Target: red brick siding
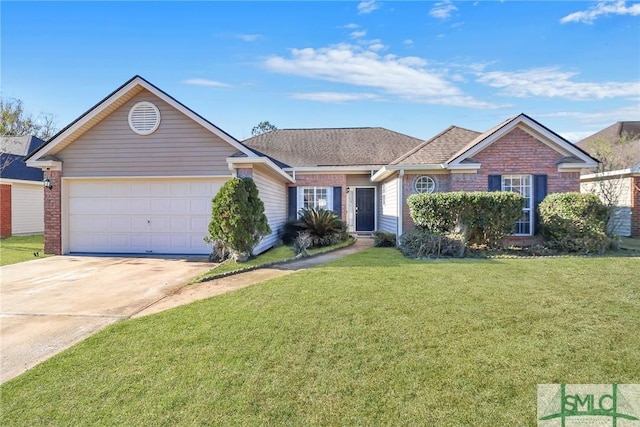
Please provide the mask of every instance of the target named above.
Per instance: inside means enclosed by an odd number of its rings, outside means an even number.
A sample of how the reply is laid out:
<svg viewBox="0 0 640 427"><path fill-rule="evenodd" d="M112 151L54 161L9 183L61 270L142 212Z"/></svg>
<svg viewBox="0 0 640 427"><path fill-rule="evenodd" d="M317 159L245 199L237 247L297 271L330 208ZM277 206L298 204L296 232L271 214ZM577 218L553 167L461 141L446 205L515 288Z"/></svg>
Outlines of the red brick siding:
<svg viewBox="0 0 640 427"><path fill-rule="evenodd" d="M12 236L12 202L11 185L7 184L0 184L0 238L4 238Z"/></svg>
<svg viewBox="0 0 640 427"><path fill-rule="evenodd" d="M632 177L631 188L632 193L631 204L631 237L640 237L640 176L636 176Z"/></svg>
<svg viewBox="0 0 640 427"><path fill-rule="evenodd" d="M472 157L483 165L476 173L452 173L447 183L448 191L488 191L488 175L525 174L535 175L540 174L547 175L547 193L566 192L579 192L580 186L580 172L558 172L556 162L562 155L519 128L516 128ZM418 175L406 174L403 181L403 194L404 198L403 217L403 230L408 231L414 228L409 212L406 200L413 192L413 182Z"/></svg>
<svg viewBox="0 0 640 427"><path fill-rule="evenodd" d="M347 216L346 174L302 174L296 173L295 177L296 181L295 187L308 187L312 186L323 187L342 187L342 218L346 220Z"/></svg>
<svg viewBox="0 0 640 427"><path fill-rule="evenodd" d="M45 253L50 254L58 255L62 254L61 234L62 222L61 212L62 176L62 171L44 171L44 178L49 178L52 185L52 189L45 189L44 194L44 249Z"/></svg>
<svg viewBox="0 0 640 427"><path fill-rule="evenodd" d="M452 182L452 191L486 191L488 187L488 175L520 174L547 174L548 193L565 192L573 191L579 192L580 186L580 177L579 172L558 172L556 161L563 156L521 129L516 128L474 156L473 157L483 165L474 178L461 176Z"/></svg>

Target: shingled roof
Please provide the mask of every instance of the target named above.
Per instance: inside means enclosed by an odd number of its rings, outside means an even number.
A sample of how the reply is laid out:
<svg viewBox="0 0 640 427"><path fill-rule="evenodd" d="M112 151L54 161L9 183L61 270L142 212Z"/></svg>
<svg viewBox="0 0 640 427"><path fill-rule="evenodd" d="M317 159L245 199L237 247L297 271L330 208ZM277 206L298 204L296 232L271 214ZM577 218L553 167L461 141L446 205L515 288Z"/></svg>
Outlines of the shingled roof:
<svg viewBox="0 0 640 427"><path fill-rule="evenodd" d="M280 161L291 167L345 166L386 165L421 144L422 140L382 128L331 128L327 129L279 129L256 136L243 141L245 145Z"/></svg>
<svg viewBox="0 0 640 427"><path fill-rule="evenodd" d="M424 142L395 160L391 164L396 165L433 164L441 164L446 162L450 157L468 144L481 134L478 132L454 126L450 126L449 128L432 138Z"/></svg>
<svg viewBox="0 0 640 427"><path fill-rule="evenodd" d="M631 168L640 164L640 121L622 121L614 124L576 143L577 146L588 152L593 152L594 157L598 155L595 151L594 142L601 141L612 148L613 156L619 164L617 165L620 169Z"/></svg>

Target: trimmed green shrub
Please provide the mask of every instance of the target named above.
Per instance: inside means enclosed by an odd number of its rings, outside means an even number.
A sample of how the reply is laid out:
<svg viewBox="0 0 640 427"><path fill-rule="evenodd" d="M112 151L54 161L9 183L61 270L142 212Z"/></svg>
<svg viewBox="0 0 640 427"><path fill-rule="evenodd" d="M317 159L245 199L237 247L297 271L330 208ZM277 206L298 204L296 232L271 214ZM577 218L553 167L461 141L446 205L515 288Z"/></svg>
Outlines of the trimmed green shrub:
<svg viewBox="0 0 640 427"><path fill-rule="evenodd" d="M513 233L516 221L521 217L525 202L523 197L519 194L514 192L461 192L422 194L411 195L408 199L408 203L411 217L418 228L434 233L445 233L458 232L464 234L469 243L482 244L492 247L498 245L501 240L509 234Z"/></svg>
<svg viewBox="0 0 640 427"><path fill-rule="evenodd" d="M593 253L603 254L609 247L611 242L605 233L608 214L608 209L595 194L568 193L556 193L548 195L539 205L539 213L542 232L547 241L548 246L555 249L568 252Z"/></svg>
<svg viewBox="0 0 640 427"><path fill-rule="evenodd" d="M204 239L217 245L222 244L236 257L250 255L253 249L263 237L271 232L267 219L264 213L264 203L260 200L258 189L251 178L232 178L224 184L213 199L211 221L209 225L209 235Z"/></svg>
<svg viewBox="0 0 640 427"><path fill-rule="evenodd" d="M320 247L332 245L344 240L348 237L346 224L333 212L325 209L301 209L299 221L301 231L308 234L311 241L312 247Z"/></svg>
<svg viewBox="0 0 640 427"><path fill-rule="evenodd" d="M396 247L396 236L394 233L378 231L373 232L374 246L377 247Z"/></svg>
<svg viewBox="0 0 640 427"><path fill-rule="evenodd" d="M419 258L432 257L436 258L443 257L454 257L459 258L464 256L466 246L464 235L455 233L434 233L423 230L417 230L404 233L399 240L399 249L406 257L415 258Z"/></svg>

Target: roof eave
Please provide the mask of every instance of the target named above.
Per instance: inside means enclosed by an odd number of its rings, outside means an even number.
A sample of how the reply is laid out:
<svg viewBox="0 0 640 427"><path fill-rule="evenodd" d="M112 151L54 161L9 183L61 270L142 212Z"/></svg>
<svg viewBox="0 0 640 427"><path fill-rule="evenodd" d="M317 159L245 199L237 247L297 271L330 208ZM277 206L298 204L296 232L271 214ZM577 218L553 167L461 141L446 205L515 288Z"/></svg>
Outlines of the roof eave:
<svg viewBox="0 0 640 427"><path fill-rule="evenodd" d="M86 124L119 99L134 89L138 86L147 90L193 120L231 145L249 157L258 157L255 153L239 141L217 127L207 120L143 78L136 75L97 104L83 114L53 137L41 147L28 155L27 159L42 157L53 151L60 143L71 136Z"/></svg>
<svg viewBox="0 0 640 427"><path fill-rule="evenodd" d="M278 166L272 161L266 157L230 157L225 160L231 169L239 165L249 165L260 164L264 165L277 175L282 178L286 181L290 183L295 183L295 179Z"/></svg>

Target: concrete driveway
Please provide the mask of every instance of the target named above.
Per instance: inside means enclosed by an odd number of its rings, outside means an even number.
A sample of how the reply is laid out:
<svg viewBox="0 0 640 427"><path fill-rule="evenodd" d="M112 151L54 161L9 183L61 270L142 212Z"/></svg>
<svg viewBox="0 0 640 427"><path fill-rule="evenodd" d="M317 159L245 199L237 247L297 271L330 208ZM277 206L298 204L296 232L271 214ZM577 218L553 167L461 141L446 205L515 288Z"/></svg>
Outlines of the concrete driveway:
<svg viewBox="0 0 640 427"><path fill-rule="evenodd" d="M202 259L174 259L57 256L0 267L0 383L19 375L32 367L116 321L127 318L176 290L193 277L213 267Z"/></svg>

